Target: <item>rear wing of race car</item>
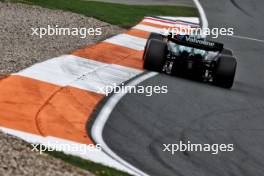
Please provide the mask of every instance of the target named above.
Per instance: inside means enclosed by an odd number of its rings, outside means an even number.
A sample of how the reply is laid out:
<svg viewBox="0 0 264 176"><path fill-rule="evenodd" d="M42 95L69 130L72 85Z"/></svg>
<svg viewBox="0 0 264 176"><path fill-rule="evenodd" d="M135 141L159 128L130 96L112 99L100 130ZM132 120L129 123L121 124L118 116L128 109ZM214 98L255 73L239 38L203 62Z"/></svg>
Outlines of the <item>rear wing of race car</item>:
<svg viewBox="0 0 264 176"><path fill-rule="evenodd" d="M177 44L191 47L204 50L211 51L217 51L221 52L223 50L224 46L222 43L219 43L207 40L201 39L196 39L193 37L188 36L190 35L178 35L172 36L174 35L169 35L168 38L171 41L177 43Z"/></svg>

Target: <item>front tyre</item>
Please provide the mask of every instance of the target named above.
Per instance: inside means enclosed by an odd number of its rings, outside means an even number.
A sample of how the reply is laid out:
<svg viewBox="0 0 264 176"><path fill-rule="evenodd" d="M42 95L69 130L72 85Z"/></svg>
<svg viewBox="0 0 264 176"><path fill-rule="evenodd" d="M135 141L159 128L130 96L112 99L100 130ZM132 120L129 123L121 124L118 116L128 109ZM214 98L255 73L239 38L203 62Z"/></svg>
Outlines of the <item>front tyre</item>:
<svg viewBox="0 0 264 176"><path fill-rule="evenodd" d="M218 60L215 71L213 79L213 84L216 84L214 85L222 87L227 88L231 88L233 85L236 71L237 63L235 58L231 56L225 55L221 55L219 59Z"/></svg>
<svg viewBox="0 0 264 176"><path fill-rule="evenodd" d="M165 63L167 50L167 43L156 39L151 39L148 43L145 50L144 61L144 66L143 64L144 69L148 69L146 70L161 72Z"/></svg>

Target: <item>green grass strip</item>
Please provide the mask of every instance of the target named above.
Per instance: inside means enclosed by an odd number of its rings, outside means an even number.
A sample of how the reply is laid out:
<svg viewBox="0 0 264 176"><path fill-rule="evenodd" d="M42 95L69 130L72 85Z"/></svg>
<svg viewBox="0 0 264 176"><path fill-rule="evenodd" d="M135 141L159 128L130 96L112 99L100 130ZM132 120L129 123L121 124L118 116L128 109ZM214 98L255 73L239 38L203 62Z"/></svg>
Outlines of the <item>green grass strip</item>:
<svg viewBox="0 0 264 176"><path fill-rule="evenodd" d="M83 159L82 158L70 155L67 155L62 152L54 151L46 151L47 154L59 159L63 160L63 161L72 165L78 167L82 169L87 170L97 176L130 176L130 175L124 172L116 170L116 169L99 164Z"/></svg>
<svg viewBox="0 0 264 176"><path fill-rule="evenodd" d="M136 24L146 16L154 16L158 15L171 16L186 16L184 17L193 16L198 16L198 13L196 9L192 7L173 6L147 5L127 5L110 3L89 1L79 0L10 0L13 2L19 2L28 4L37 5L48 8L53 9L59 9L73 12L87 16L96 18L103 21L107 22L111 24L118 25L122 27L130 27Z"/></svg>

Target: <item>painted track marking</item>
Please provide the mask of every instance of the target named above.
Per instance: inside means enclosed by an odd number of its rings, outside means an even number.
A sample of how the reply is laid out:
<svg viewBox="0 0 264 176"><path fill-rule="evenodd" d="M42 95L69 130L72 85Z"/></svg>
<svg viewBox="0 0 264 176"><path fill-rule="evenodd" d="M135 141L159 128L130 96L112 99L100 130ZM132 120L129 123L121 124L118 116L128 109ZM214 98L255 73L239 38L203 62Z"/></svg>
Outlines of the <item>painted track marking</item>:
<svg viewBox="0 0 264 176"><path fill-rule="evenodd" d="M0 93L0 123L0 127L4 132L18 136L29 142L34 142L36 138L40 137L39 143L47 144L44 142L51 138L57 138L78 144L89 144L93 143L87 134L85 128L85 124L89 119L92 112L103 97L103 93L97 93L98 89L110 84L114 82L119 83L125 81L143 71L142 64L143 46L148 36L151 31L137 29L133 29L120 35L118 40L107 40L97 44L89 46L83 49L76 51L70 55L66 55L37 64L18 73L1 80ZM88 159L110 166L115 167L127 172L136 172L120 164L113 166L113 163L119 163L101 151L102 155L102 159L98 161L94 154L83 158ZM157 23L153 17L146 22L145 26L155 26L160 30L163 26ZM122 35L129 36L133 41L127 41ZM181 17L177 17L176 22L184 23ZM168 21L164 16L158 23ZM195 18L191 18L189 24L193 24ZM57 140L49 140L54 143ZM171 16L170 24L173 19ZM141 173L138 170L137 174ZM189 18L182 18L188 20Z"/></svg>
<svg viewBox="0 0 264 176"><path fill-rule="evenodd" d="M199 1L200 0L193 0L199 12L202 23L202 29L205 30L203 29L208 28L208 22L205 11L204 10L202 6ZM202 37L207 37L203 35Z"/></svg>
<svg viewBox="0 0 264 176"><path fill-rule="evenodd" d="M105 104L99 113L92 127L92 137L95 141L96 143L100 144L105 152L119 162L130 169L135 172L135 174L143 176L148 176L148 174L147 174L142 171L141 171L121 158L113 151L108 146L105 142L102 135L104 128L105 125L111 114L113 110L119 102L119 101L127 94L123 92L121 93L112 95L109 99ZM129 83L128 84L127 86L135 86L144 81L153 77L157 75L159 73L154 72L150 72L141 76Z"/></svg>
<svg viewBox="0 0 264 176"><path fill-rule="evenodd" d="M254 38L243 36L235 35L233 35L229 37L231 37L245 40L249 40L258 42L263 43L264 43L264 40Z"/></svg>

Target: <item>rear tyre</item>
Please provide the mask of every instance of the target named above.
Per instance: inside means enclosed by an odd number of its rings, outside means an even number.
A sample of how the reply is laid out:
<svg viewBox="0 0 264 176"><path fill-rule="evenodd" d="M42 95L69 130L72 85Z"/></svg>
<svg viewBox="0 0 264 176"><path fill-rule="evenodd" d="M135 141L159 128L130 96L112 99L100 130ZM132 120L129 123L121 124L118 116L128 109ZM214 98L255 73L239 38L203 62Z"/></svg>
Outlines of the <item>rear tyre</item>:
<svg viewBox="0 0 264 176"><path fill-rule="evenodd" d="M233 56L233 54L232 50L224 48L221 53L221 54L226 55Z"/></svg>
<svg viewBox="0 0 264 176"><path fill-rule="evenodd" d="M217 86L227 88L231 88L233 85L234 80L236 71L237 63L235 58L231 56L226 55L222 55L218 60L218 64L217 62L215 73L213 79L213 84L215 84Z"/></svg>
<svg viewBox="0 0 264 176"><path fill-rule="evenodd" d="M153 71L161 72L165 63L167 50L167 43L156 39L151 39L148 43L148 45L146 46L144 58L144 63L143 67L148 70Z"/></svg>
<svg viewBox="0 0 264 176"><path fill-rule="evenodd" d="M154 39L158 40L163 41L163 36L161 34L155 33L152 32L152 34L151 32L147 40L144 51L143 56L145 55L145 51L148 44L150 40Z"/></svg>
<svg viewBox="0 0 264 176"><path fill-rule="evenodd" d="M148 40L154 39L159 40L163 40L163 36L161 34L155 33L150 33Z"/></svg>

